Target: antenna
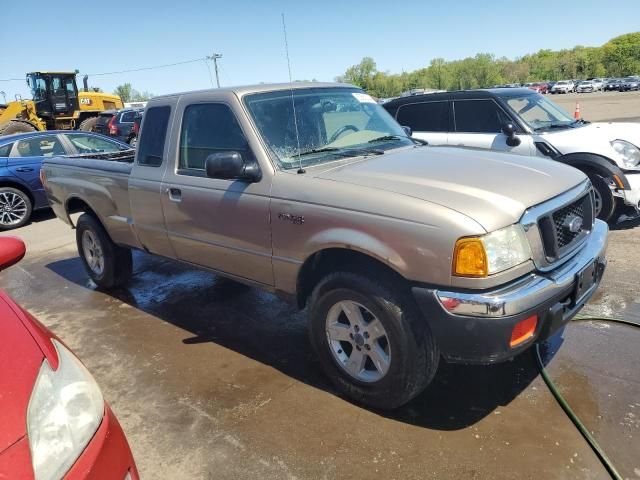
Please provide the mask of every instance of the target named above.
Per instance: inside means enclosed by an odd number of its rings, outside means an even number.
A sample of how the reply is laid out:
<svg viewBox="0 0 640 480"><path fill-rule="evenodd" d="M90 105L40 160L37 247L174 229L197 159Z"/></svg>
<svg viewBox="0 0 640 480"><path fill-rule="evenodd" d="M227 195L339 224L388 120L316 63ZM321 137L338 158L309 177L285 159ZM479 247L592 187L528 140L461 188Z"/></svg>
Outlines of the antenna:
<svg viewBox="0 0 640 480"><path fill-rule="evenodd" d="M301 149L300 148L299 131L298 129L297 118L292 81L291 67L290 62L286 27L285 16L282 12L282 21L286 54L290 87L291 98L292 104L292 108L294 119L294 123L297 146L297 152L299 167L297 173L302 174L306 172L302 167L302 160L300 154Z"/></svg>

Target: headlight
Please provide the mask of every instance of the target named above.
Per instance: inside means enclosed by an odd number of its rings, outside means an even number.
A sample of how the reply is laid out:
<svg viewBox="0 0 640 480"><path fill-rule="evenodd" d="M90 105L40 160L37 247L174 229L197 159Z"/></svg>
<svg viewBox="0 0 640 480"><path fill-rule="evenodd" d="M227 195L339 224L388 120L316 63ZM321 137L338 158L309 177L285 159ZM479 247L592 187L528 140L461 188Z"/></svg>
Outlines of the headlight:
<svg viewBox="0 0 640 480"><path fill-rule="evenodd" d="M619 154L625 166L629 168L637 167L640 163L640 150L634 145L626 141L622 140L615 140L611 142L612 148Z"/></svg>
<svg viewBox="0 0 640 480"><path fill-rule="evenodd" d="M472 277L485 277L521 264L531 258L531 250L522 226L516 224L482 236L461 238L456 242L453 259L453 274L457 276Z"/></svg>
<svg viewBox="0 0 640 480"><path fill-rule="evenodd" d="M27 428L32 461L36 480L56 480L61 479L81 454L95 433L102 420L104 412L104 402L100 389L88 371L72 353L56 340L52 340L57 352L59 361L57 370L53 371L46 359L42 364L29 403L27 414Z"/></svg>

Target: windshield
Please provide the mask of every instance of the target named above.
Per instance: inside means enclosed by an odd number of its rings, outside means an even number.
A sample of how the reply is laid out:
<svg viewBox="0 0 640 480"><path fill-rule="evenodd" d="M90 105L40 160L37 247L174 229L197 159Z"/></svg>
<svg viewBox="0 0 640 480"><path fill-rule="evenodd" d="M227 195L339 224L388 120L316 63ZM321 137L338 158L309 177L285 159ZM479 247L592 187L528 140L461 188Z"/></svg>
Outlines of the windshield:
<svg viewBox="0 0 640 480"><path fill-rule="evenodd" d="M576 124L574 118L557 105L538 94L511 97L505 97L504 99L508 104L533 130L538 131L554 128L562 128L572 126Z"/></svg>
<svg viewBox="0 0 640 480"><path fill-rule="evenodd" d="M244 101L263 139L282 168L289 169L319 164L344 157L368 154L381 154L388 149L415 144L390 115L368 95L355 88L306 88L259 93L246 96ZM295 103L295 121L294 116L292 96ZM296 123L298 132L296 137Z"/></svg>

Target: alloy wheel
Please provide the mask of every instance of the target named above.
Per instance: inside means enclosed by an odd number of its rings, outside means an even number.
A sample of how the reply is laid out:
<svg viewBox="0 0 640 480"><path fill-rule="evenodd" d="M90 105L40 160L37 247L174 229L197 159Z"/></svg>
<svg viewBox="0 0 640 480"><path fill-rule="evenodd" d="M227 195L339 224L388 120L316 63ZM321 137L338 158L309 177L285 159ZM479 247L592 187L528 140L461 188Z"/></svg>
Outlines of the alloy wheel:
<svg viewBox="0 0 640 480"><path fill-rule="evenodd" d="M93 273L99 276L104 272L104 267L105 263L104 258L104 253L101 245L94 232L85 229L82 236L82 244L84 257L89 267Z"/></svg>
<svg viewBox="0 0 640 480"><path fill-rule="evenodd" d="M594 189L595 210L595 214L597 218L600 214L602 210L602 197L600 193L597 189Z"/></svg>
<svg viewBox="0 0 640 480"><path fill-rule="evenodd" d="M329 310L326 320L326 333L329 347L334 358L342 370L352 377L363 382L376 382L383 378L388 371L391 364L391 350L388 335L381 321L369 310L359 303L349 300L344 300L337 303Z"/></svg>
<svg viewBox="0 0 640 480"><path fill-rule="evenodd" d="M22 222L27 214L28 208L24 198L17 194L12 192L0 192L0 223L4 226L11 226L16 225Z"/></svg>

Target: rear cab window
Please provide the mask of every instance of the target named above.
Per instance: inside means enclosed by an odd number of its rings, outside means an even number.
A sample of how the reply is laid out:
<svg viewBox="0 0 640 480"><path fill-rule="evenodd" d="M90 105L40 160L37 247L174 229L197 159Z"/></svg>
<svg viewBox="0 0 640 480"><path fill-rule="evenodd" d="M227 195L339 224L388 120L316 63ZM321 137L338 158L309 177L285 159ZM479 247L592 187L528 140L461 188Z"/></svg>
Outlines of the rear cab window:
<svg viewBox="0 0 640 480"><path fill-rule="evenodd" d="M144 128L141 129L140 139L138 143L137 164L142 166L157 167L161 166L163 160L165 143L171 110L170 106L160 106L148 108L145 113Z"/></svg>
<svg viewBox="0 0 640 480"><path fill-rule="evenodd" d="M413 131L420 132L449 132L449 101L444 101L437 101L412 103L401 105L397 111L396 118L400 125L410 127Z"/></svg>

